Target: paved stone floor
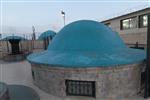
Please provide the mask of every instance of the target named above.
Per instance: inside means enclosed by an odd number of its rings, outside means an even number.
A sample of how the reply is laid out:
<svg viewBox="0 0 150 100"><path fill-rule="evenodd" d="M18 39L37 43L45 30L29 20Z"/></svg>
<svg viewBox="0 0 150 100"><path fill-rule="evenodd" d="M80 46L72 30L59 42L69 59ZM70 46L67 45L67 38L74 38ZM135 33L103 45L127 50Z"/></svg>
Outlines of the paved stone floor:
<svg viewBox="0 0 150 100"><path fill-rule="evenodd" d="M80 97L79 99L75 99L74 97L61 98L50 95L37 88L37 87L32 84L31 69L30 64L26 61L16 62L8 63L1 61L0 62L0 81L5 82L8 84L16 84L28 86L33 88L40 96L41 100L95 100L92 98ZM138 96L140 97L135 97L127 99L123 99L126 100L144 100L143 97L142 97ZM149 98L148 100L150 100Z"/></svg>

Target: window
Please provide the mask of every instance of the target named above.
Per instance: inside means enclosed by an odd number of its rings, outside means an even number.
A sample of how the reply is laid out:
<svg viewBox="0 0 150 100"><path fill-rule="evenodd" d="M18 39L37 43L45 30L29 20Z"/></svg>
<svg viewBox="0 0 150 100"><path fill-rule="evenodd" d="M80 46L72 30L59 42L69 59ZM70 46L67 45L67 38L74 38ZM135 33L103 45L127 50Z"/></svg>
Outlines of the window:
<svg viewBox="0 0 150 100"><path fill-rule="evenodd" d="M80 96L86 96L95 97L95 82L93 81L80 81L70 80L66 80L66 93L67 95Z"/></svg>
<svg viewBox="0 0 150 100"><path fill-rule="evenodd" d="M126 29L130 29L138 27L137 26L137 21L136 17L131 17L133 18L129 18L127 19L121 20L121 28L122 30Z"/></svg>
<svg viewBox="0 0 150 100"><path fill-rule="evenodd" d="M139 26L140 28L147 27L148 23L148 15L146 14L144 15L139 16Z"/></svg>

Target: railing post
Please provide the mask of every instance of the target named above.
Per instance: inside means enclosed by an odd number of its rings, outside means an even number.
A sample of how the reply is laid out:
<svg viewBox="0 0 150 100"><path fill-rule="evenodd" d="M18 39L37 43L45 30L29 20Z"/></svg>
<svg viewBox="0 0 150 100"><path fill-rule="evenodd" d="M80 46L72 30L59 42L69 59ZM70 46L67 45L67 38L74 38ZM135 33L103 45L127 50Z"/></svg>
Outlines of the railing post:
<svg viewBox="0 0 150 100"><path fill-rule="evenodd" d="M146 70L145 73L146 71L145 77L146 81L145 79L145 91L144 98L146 98L150 97L150 12L148 15L148 20L147 33L147 50L146 63Z"/></svg>

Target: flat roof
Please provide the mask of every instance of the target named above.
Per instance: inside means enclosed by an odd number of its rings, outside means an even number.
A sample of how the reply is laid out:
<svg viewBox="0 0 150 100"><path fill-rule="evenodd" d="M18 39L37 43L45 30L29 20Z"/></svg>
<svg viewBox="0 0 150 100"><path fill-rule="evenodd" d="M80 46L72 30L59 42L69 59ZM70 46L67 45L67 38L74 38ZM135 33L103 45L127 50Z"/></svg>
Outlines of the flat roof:
<svg viewBox="0 0 150 100"><path fill-rule="evenodd" d="M130 15L138 12L142 12L146 10L150 10L150 7L145 7L147 8L142 9L129 13L128 13L118 16L111 18L100 22L104 22L108 21L119 18L121 17Z"/></svg>

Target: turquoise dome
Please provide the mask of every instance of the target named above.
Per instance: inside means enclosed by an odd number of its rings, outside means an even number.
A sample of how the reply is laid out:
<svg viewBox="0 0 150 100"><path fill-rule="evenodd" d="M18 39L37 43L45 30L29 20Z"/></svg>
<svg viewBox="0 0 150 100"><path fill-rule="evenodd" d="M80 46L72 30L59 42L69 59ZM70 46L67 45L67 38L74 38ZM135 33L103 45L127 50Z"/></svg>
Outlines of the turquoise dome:
<svg viewBox="0 0 150 100"><path fill-rule="evenodd" d="M28 58L28 59L31 63L35 63L53 65L65 67L76 67L74 68L83 67L107 67L125 64L130 64L140 62L144 60L146 55L145 51L141 50L128 48L118 34L118 33L114 32L108 27L101 23L95 21L87 20L79 20L81 21L77 21L65 26L63 29L61 29L52 41L47 50L43 52L31 54Z"/></svg>
<svg viewBox="0 0 150 100"><path fill-rule="evenodd" d="M57 33L51 30L49 30L44 32L39 36L38 40L39 39L40 40L47 39L45 38L49 37L53 38L56 34Z"/></svg>

